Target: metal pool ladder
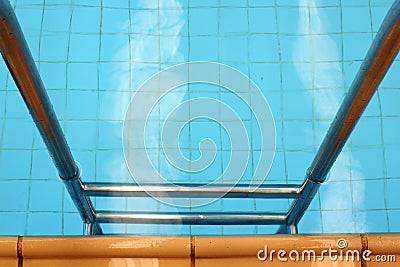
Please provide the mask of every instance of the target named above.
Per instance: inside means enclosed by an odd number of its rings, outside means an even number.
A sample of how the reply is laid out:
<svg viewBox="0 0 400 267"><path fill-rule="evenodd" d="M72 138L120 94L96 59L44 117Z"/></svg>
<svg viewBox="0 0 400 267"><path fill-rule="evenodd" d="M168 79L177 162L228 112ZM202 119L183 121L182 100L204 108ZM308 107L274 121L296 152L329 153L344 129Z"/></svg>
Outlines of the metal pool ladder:
<svg viewBox="0 0 400 267"><path fill-rule="evenodd" d="M54 162L59 175L71 197L81 217L85 227L84 234L89 235L96 235L103 234L101 227L102 223L184 224L239 225L281 225L277 233L297 233L297 226L321 185L326 179L327 175L355 126L398 52L400 43L400 0L395 1L385 18L358 72L307 172L303 183L298 185L264 185L254 191L249 191L249 185L238 185L228 192L223 198L275 198L294 199L290 209L283 213L229 213L225 212L207 213L132 212L100 211L95 210L90 197L147 197L146 193L138 186L134 184L108 183L84 183L81 179L80 171L72 155L48 96L13 9L7 0L0 0L0 50L7 65ZM209 198L220 194L226 190L226 185L205 188L201 188L196 184L181 184L180 190L166 185L154 185L148 184L145 189L153 195L172 197Z"/></svg>

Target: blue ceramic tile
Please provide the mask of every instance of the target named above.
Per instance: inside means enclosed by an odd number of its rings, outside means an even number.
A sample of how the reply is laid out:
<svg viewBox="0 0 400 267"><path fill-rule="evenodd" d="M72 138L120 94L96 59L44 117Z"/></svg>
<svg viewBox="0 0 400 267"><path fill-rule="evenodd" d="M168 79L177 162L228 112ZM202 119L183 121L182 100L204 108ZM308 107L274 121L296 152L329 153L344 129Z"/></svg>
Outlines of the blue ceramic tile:
<svg viewBox="0 0 400 267"><path fill-rule="evenodd" d="M383 6L390 7L393 2L392 0L372 0L371 3L371 5Z"/></svg>
<svg viewBox="0 0 400 267"><path fill-rule="evenodd" d="M15 12L18 19L20 23L22 28L26 29L25 33L26 35L26 31L31 32L36 32L40 31L42 19L42 14L43 12L41 4L36 6L32 5L33 6L22 6L18 8L18 5L16 8Z"/></svg>
<svg viewBox="0 0 400 267"><path fill-rule="evenodd" d="M220 38L220 57L222 61L239 62L246 62L248 58L248 43L247 36L225 36Z"/></svg>
<svg viewBox="0 0 400 267"><path fill-rule="evenodd" d="M279 226L273 225L260 225L256 226L256 233L259 234L274 234L278 232Z"/></svg>
<svg viewBox="0 0 400 267"><path fill-rule="evenodd" d="M367 6L369 2L368 0L351 0L353 1L348 1L345 3L343 3L343 6Z"/></svg>
<svg viewBox="0 0 400 267"><path fill-rule="evenodd" d="M128 210L135 211L149 212L154 211L158 211L159 207L159 203L156 199L152 198L129 198L127 201L127 206Z"/></svg>
<svg viewBox="0 0 400 267"><path fill-rule="evenodd" d="M399 90L381 90L380 95L381 96L382 112L387 116L400 116L400 109L395 100L397 97L397 100L400 95L400 94Z"/></svg>
<svg viewBox="0 0 400 267"><path fill-rule="evenodd" d="M78 213L65 213L63 219L63 235L69 235L67 236L74 235L82 235L83 233L83 224L81 219Z"/></svg>
<svg viewBox="0 0 400 267"><path fill-rule="evenodd" d="M173 7L169 8L166 7L165 9L160 9L160 19L161 17L159 28L159 34L162 35L180 36L180 35L184 36L188 36L188 26L189 28L188 16L191 14L186 11L180 8ZM169 3L173 4L173 0Z"/></svg>
<svg viewBox="0 0 400 267"><path fill-rule="evenodd" d="M130 44L129 39L126 35L117 34L119 35L111 34L102 34L101 39L101 46L100 57L101 61L126 61L130 60L130 57L135 56L135 53L132 53L132 51L129 51L129 47L135 47L137 44L134 42ZM122 69L127 64L123 62L119 64ZM132 50L134 49L136 48L132 48Z"/></svg>
<svg viewBox="0 0 400 267"><path fill-rule="evenodd" d="M102 0L102 4L103 6L112 7L116 9L119 8L123 9L128 7L129 5L129 0L118 1L108 0Z"/></svg>
<svg viewBox="0 0 400 267"><path fill-rule="evenodd" d="M70 213L77 212L77 209L74 204L68 192L64 188L63 197L63 211L65 212L64 215L67 213ZM81 179L84 181L86 181L86 179L84 178Z"/></svg>
<svg viewBox="0 0 400 267"><path fill-rule="evenodd" d="M190 52L189 57L191 61L217 61L219 56L218 43L218 39L213 37L205 36L191 36L190 39Z"/></svg>
<svg viewBox="0 0 400 267"><path fill-rule="evenodd" d="M289 121L284 123L284 131L285 146L289 147L292 149L300 150L307 149L312 149L313 144L313 140L312 125L310 122L303 122ZM303 126L305 128L299 128Z"/></svg>
<svg viewBox="0 0 400 267"><path fill-rule="evenodd" d="M63 120L65 118L66 112L65 108L66 104L66 92L63 90L48 90L48 94L51 101L55 110L55 112L59 120ZM36 142L39 139L35 139Z"/></svg>
<svg viewBox="0 0 400 267"><path fill-rule="evenodd" d="M247 33L248 29L248 19L247 15L248 13L246 8L224 8L220 10L219 15L219 33L225 35L223 34L232 33Z"/></svg>
<svg viewBox="0 0 400 267"><path fill-rule="evenodd" d="M276 152L275 154L273 163L267 177L267 181L270 180L285 180L285 175L284 166L285 168L284 160L284 156L282 152Z"/></svg>
<svg viewBox="0 0 400 267"><path fill-rule="evenodd" d="M159 233L162 235L190 235L190 227L189 225L185 225L179 224L181 225L160 225L159 228Z"/></svg>
<svg viewBox="0 0 400 267"><path fill-rule="evenodd" d="M107 210L122 211L126 210L126 200L123 198L119 197L107 198L101 197L97 197L94 205L97 210Z"/></svg>
<svg viewBox="0 0 400 267"><path fill-rule="evenodd" d="M71 149L91 149L91 150L95 149L98 137L98 132L96 127L96 123L92 121L67 121L66 124L66 129L65 134L67 139L68 138ZM85 134L82 134L82 129L85 129Z"/></svg>
<svg viewBox="0 0 400 267"><path fill-rule="evenodd" d="M4 212L2 208L2 212L0 212L0 218L1 224L0 231L0 235L19 235L21 236L25 234L26 214L25 212Z"/></svg>
<svg viewBox="0 0 400 267"><path fill-rule="evenodd" d="M95 157L95 153L91 151L74 151L74 153L73 154L77 163L79 168L80 168L82 180L88 182L94 182L96 179L96 173L95 168L96 164L98 164Z"/></svg>
<svg viewBox="0 0 400 267"><path fill-rule="evenodd" d="M277 213L285 212L290 208L292 203L287 199L256 199L252 201L255 202L255 210L259 212L279 212ZM249 211L253 211L253 210L249 204L248 212Z"/></svg>
<svg viewBox="0 0 400 267"><path fill-rule="evenodd" d="M172 36L160 36L160 58L165 67L169 67L175 65L179 63L182 63L183 59L188 57L188 48L186 43L182 42L182 38L183 39L187 42L187 37ZM124 57L118 57L121 59Z"/></svg>
<svg viewBox="0 0 400 267"><path fill-rule="evenodd" d="M281 61L285 63L295 61L299 61L298 55L297 54L295 55L294 53L295 49L293 49L297 46L296 44L301 40L299 36L287 35L279 35L279 44ZM307 39L306 42L308 42Z"/></svg>
<svg viewBox="0 0 400 267"><path fill-rule="evenodd" d="M130 20L130 30L134 33L139 33L144 35L144 37L151 34L158 34L159 27L157 22L158 18L158 10L154 9L131 9Z"/></svg>
<svg viewBox="0 0 400 267"><path fill-rule="evenodd" d="M189 27L190 35L210 35L218 33L218 20L219 22L218 13L218 9L201 8L191 9L191 11L189 14Z"/></svg>
<svg viewBox="0 0 400 267"><path fill-rule="evenodd" d="M160 234L158 230L159 228L159 226L158 225L140 224L141 225L135 224L130 224L125 228L127 228L127 232L131 234L150 235L156 235ZM111 224L110 226L112 226Z"/></svg>
<svg viewBox="0 0 400 267"><path fill-rule="evenodd" d="M70 90L67 94L67 111L66 115L68 119L75 119L91 120L96 119L97 115L98 105L98 91L86 91Z"/></svg>
<svg viewBox="0 0 400 267"><path fill-rule="evenodd" d="M71 34L70 40L69 55L69 60L74 61L98 61L99 39L100 41L99 35L95 34L94 35L84 34Z"/></svg>
<svg viewBox="0 0 400 267"><path fill-rule="evenodd" d="M280 88L281 79L280 78L280 67L273 63L255 63L250 65L250 77L256 84L260 90L264 92L271 108L273 104L278 104L280 101L274 101L269 99L270 96L269 91L278 91Z"/></svg>
<svg viewBox="0 0 400 267"><path fill-rule="evenodd" d="M353 179L377 178L380 179L384 176L383 169L384 168L383 153L382 149L366 148L368 149L357 149L352 152L353 159L352 166L352 175Z"/></svg>
<svg viewBox="0 0 400 267"><path fill-rule="evenodd" d="M399 209L400 207L400 203L397 201L392 201L395 200L397 198L398 192L400 188L400 179L398 178L396 179L389 179L383 182L387 184L383 186L387 187L386 188L386 195L382 196L386 199L387 204L387 208L392 209Z"/></svg>
<svg viewBox="0 0 400 267"><path fill-rule="evenodd" d="M300 151L302 152L290 152L286 153L286 162L288 170L288 180L292 182L296 182L305 180L304 179L305 175L307 169L311 163L314 154L310 152L306 152Z"/></svg>
<svg viewBox="0 0 400 267"><path fill-rule="evenodd" d="M389 88L396 88L398 85L400 79L397 74L400 70L400 61L396 60L392 63L392 64L387 73L381 84L381 87L384 88L388 87Z"/></svg>
<svg viewBox="0 0 400 267"><path fill-rule="evenodd" d="M326 184L320 188L321 206L323 210L350 210L352 207L352 194L350 184L350 182L331 182Z"/></svg>
<svg viewBox="0 0 400 267"><path fill-rule="evenodd" d="M105 90L110 90L110 89L114 90L119 86L115 83L115 79L113 78L117 77L118 73L122 73L118 70L120 70L121 63L109 62L101 62L103 63L99 63L98 67L99 77L99 88ZM90 80L91 83L94 80Z"/></svg>
<svg viewBox="0 0 400 267"><path fill-rule="evenodd" d="M345 210L347 211L322 211L322 215L323 227L324 233L350 233L354 232L354 217L353 213L349 210Z"/></svg>
<svg viewBox="0 0 400 267"><path fill-rule="evenodd" d="M400 210L389 210L388 212L389 224L389 228L391 232L399 232L400 230Z"/></svg>
<svg viewBox="0 0 400 267"><path fill-rule="evenodd" d="M370 232L368 233L375 232L387 232L388 230L388 225L386 211L382 210L378 210L380 211L357 212L356 217L356 232Z"/></svg>
<svg viewBox="0 0 400 267"><path fill-rule="evenodd" d="M31 178L34 179L50 179L57 180L59 179L57 171L51 158L47 150L37 150L33 151L32 161L32 165Z"/></svg>
<svg viewBox="0 0 400 267"><path fill-rule="evenodd" d="M372 17L371 15L373 31L376 32L378 31L390 7L390 5L385 5L387 6L372 6L371 9ZM373 3L372 2L371 0L371 6ZM390 2L392 2L391 0Z"/></svg>
<svg viewBox="0 0 400 267"><path fill-rule="evenodd" d="M203 225L192 225L191 228L191 235L199 235L197 236L206 235L204 236L211 235L221 235L223 232L223 226L219 226Z"/></svg>
<svg viewBox="0 0 400 267"><path fill-rule="evenodd" d="M272 2L265 1L261 0L249 0L248 2L250 7L274 7L274 3Z"/></svg>
<svg viewBox="0 0 400 267"><path fill-rule="evenodd" d="M6 95L7 99L6 100L6 108L7 116L11 118L19 118L28 119L29 113L27 108L24 103L22 98L18 91L8 91Z"/></svg>
<svg viewBox="0 0 400 267"><path fill-rule="evenodd" d="M250 32L255 33L276 33L277 29L275 17L275 9L273 8L250 8L248 12L249 12L249 28Z"/></svg>
<svg viewBox="0 0 400 267"><path fill-rule="evenodd" d="M40 59L42 60L53 61L65 61L67 58L68 50L69 50L68 46L69 44L68 40L68 36L58 33L53 33L51 34L45 35L41 37L40 44Z"/></svg>
<svg viewBox="0 0 400 267"><path fill-rule="evenodd" d="M388 177L400 177L400 169L398 168L399 164L399 151L398 146L390 146L386 147L385 154L385 158L387 174Z"/></svg>
<svg viewBox="0 0 400 267"><path fill-rule="evenodd" d="M60 88L64 89L66 85L66 64L64 63L48 63L42 62L40 65L40 73L42 76L43 81L47 89L60 89Z"/></svg>
<svg viewBox="0 0 400 267"><path fill-rule="evenodd" d="M122 123L131 97L144 81L162 69L186 61L216 61L238 69L257 84L269 103L276 123L276 152L274 161L265 183L302 183L315 154L345 94L352 82L379 27L393 0L361 0L345 1L335 0L299 2L290 0L264 1L257 0L229 1L225 0L181 1L104 1L83 0L78 3L67 0L27 1L12 1L28 43L74 156L81 166L83 182L132 182L122 149ZM399 63L398 59L392 66L327 177L328 183L322 185L299 226L300 233L367 232L398 231L399 206L396 201L399 173L399 110L396 106ZM82 235L82 223L70 198L58 176L44 144L4 63L0 60L0 181L1 185L0 218L2 235ZM179 137L179 147L174 148L190 160L198 159L201 155L197 145L204 137L210 137L217 145L216 158L205 171L197 173L180 172L172 169L159 142L162 123L176 105L190 99L206 97L222 101L236 111L243 121L252 151L238 151L249 156L245 170L234 169L236 174L245 171L240 182L249 182L260 159L260 130L254 116L245 104L228 90L209 85L197 84L179 88L162 98L150 115L146 143L153 168L174 182L209 182L221 175L228 166L232 150L227 131L215 122L194 121L185 125ZM102 225L106 233L201 235L276 233L277 226L185 226L133 225ZM286 200L223 200L191 210L201 212L288 210L290 203ZM152 198L116 199L92 199L97 207L125 210L183 212L188 210L161 204ZM213 116L220 119L223 114L216 109ZM224 176L222 182L231 182L233 178Z"/></svg>
<svg viewBox="0 0 400 267"><path fill-rule="evenodd" d="M118 149L119 150L106 150L100 151L102 150L96 152L96 181L103 182L112 182L110 181L119 182L124 182L125 178L123 175L128 171L125 162L124 157L122 151Z"/></svg>
<svg viewBox="0 0 400 267"><path fill-rule="evenodd" d="M352 181L353 191L353 197L354 205L356 209L385 209L385 196L386 192L384 189L384 180L365 180L363 181Z"/></svg>
<svg viewBox="0 0 400 267"><path fill-rule="evenodd" d="M122 131L123 127L122 123L116 122L99 121L99 136L98 147L104 149L114 149L121 148L122 144Z"/></svg>
<svg viewBox="0 0 400 267"><path fill-rule="evenodd" d="M231 235L239 233L241 233L245 235L252 235L256 234L256 232L257 226L251 225L238 226L234 225L225 225L227 226L223 226L223 234L226 235Z"/></svg>
<svg viewBox="0 0 400 267"><path fill-rule="evenodd" d="M397 118L396 118L387 117L383 118L383 130L384 128L383 136L385 144L386 145L398 145L400 144L400 140L398 137L398 122L399 122Z"/></svg>
<svg viewBox="0 0 400 267"><path fill-rule="evenodd" d="M304 215L298 226L299 230L300 228L301 233L321 233L322 231L321 215L320 211L314 211L308 210Z"/></svg>
<svg viewBox="0 0 400 267"><path fill-rule="evenodd" d="M344 33L343 36L343 44L344 56L344 60L363 60L365 56L367 53L369 47L372 42L372 38L370 33Z"/></svg>
<svg viewBox="0 0 400 267"><path fill-rule="evenodd" d="M0 171L0 178L9 179L16 179L15 183L18 183L18 179L26 179L30 177L30 172L31 150L1 150Z"/></svg>
<svg viewBox="0 0 400 267"><path fill-rule="evenodd" d="M283 114L285 119L294 119L311 120L312 116L312 91L292 91L286 93L283 97Z"/></svg>
<svg viewBox="0 0 400 267"><path fill-rule="evenodd" d="M371 32L370 10L368 6L363 6L365 7L349 7L343 8L343 32Z"/></svg>
<svg viewBox="0 0 400 267"><path fill-rule="evenodd" d="M3 148L22 149L31 147L33 143L33 136L35 131L33 122L25 120L17 119L11 120L10 118L4 126L3 131Z"/></svg>
<svg viewBox="0 0 400 267"><path fill-rule="evenodd" d="M14 211L12 212L21 211L26 211L28 207L28 200L29 184L27 180L20 180L2 181L0 180L1 185L0 190L3 201L0 202L0 210L5 211Z"/></svg>
<svg viewBox="0 0 400 267"><path fill-rule="evenodd" d="M70 8L63 5L52 5L54 6L49 6L45 8L43 20L43 30L46 31L63 31L65 32L69 30L70 23L72 12ZM48 4L47 1L46 4ZM60 4L59 1L58 4Z"/></svg>
<svg viewBox="0 0 400 267"><path fill-rule="evenodd" d="M359 146L363 146L380 145L382 141L381 126L381 120L378 118L368 118L362 117L359 122L351 137L351 141L352 145Z"/></svg>
<svg viewBox="0 0 400 267"><path fill-rule="evenodd" d="M62 235L62 213L42 212L32 212L28 214L27 225L28 226L26 230L25 235Z"/></svg>
<svg viewBox="0 0 400 267"><path fill-rule="evenodd" d="M277 20L279 32L285 34L295 34L299 33L300 28L299 27L299 19L300 13L305 12L306 12L306 9L302 8L301 9L289 7L281 7L277 9Z"/></svg>
<svg viewBox="0 0 400 267"><path fill-rule="evenodd" d="M277 37L276 35L257 34L250 36L249 41L250 61L257 62L275 62L279 61L279 53Z"/></svg>
<svg viewBox="0 0 400 267"><path fill-rule="evenodd" d="M329 7L325 6L320 8L311 8L312 15L310 17L310 22L311 32L316 34L329 33L336 33L341 32L341 12L340 8L336 7ZM320 4L325 4L326 0L322 3Z"/></svg>
<svg viewBox="0 0 400 267"><path fill-rule="evenodd" d="M140 9L157 9L159 6L159 2L158 0L140 1L134 0L130 0L130 6L131 8Z"/></svg>
<svg viewBox="0 0 400 267"><path fill-rule="evenodd" d="M98 87L98 68L97 64L89 63L69 63L68 66L68 89L78 89L82 90L95 89Z"/></svg>
<svg viewBox="0 0 400 267"><path fill-rule="evenodd" d="M320 191L318 191L316 195L310 204L309 208L307 209L310 211L320 211L321 209L321 200L320 202L321 196Z"/></svg>
<svg viewBox="0 0 400 267"><path fill-rule="evenodd" d="M111 32L111 33L122 32L127 32L128 28L129 10L127 9L104 8L103 8L102 13L102 31L106 33ZM107 6L104 2L103 5Z"/></svg>
<svg viewBox="0 0 400 267"><path fill-rule="evenodd" d="M97 7L76 7L73 9L72 18L71 31L75 32L86 33L91 33L98 32L100 27L100 15L99 8Z"/></svg>
<svg viewBox="0 0 400 267"><path fill-rule="evenodd" d="M282 88L286 90L301 90L308 89L312 88L312 84L308 82L308 80L307 79L305 83L301 77L301 70L307 70L308 73L311 70L312 66L310 63L301 63L295 65L290 63L286 64L282 64L282 69L281 73L282 77Z"/></svg>
<svg viewBox="0 0 400 267"><path fill-rule="evenodd" d="M43 211L56 212L62 210L62 187L63 185L61 181L52 181L46 180L48 181L32 181L30 188L30 194L29 207L31 211Z"/></svg>

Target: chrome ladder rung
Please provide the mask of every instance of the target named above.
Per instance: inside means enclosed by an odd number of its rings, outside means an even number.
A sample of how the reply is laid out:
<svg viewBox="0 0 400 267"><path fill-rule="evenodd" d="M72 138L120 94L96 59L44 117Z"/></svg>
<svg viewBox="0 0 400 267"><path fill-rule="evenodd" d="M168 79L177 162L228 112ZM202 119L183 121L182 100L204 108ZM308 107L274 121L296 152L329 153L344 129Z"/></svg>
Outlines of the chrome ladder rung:
<svg viewBox="0 0 400 267"><path fill-rule="evenodd" d="M256 188L251 188L251 185L247 184L238 184L234 185L222 184L213 185L199 184L190 184L184 183L176 184L176 186L163 184L159 185L151 184L141 185L137 185L126 183L83 183L83 189L85 196L90 197L148 197L149 195L157 197L174 198L212 198L216 197L231 198L277 198L292 199L297 197L301 191L300 185L262 185Z"/></svg>
<svg viewBox="0 0 400 267"><path fill-rule="evenodd" d="M100 211L95 211L89 196L142 196L137 187L128 186L117 189L111 183L106 186L99 184L84 184L81 180L80 174L65 138L26 41L12 7L7 0L0 0L0 51L32 116L52 158L60 176L77 209L86 228L85 234L103 234L99 223L136 223L169 224L181 223L188 224L230 224L234 225L251 224L267 224L282 225L277 233L296 233L298 223L314 198L320 185L324 183L328 174L351 133L398 52L400 45L400 0L394 2L377 33L364 61L336 115L310 167L307 172L305 180L301 187L270 187L257 189L253 192L242 187L234 188L226 195L232 197L254 197L258 196L280 198L284 196L288 198L295 198L288 212L284 214L280 213L156 213ZM179 194L188 196L190 190L199 190L192 187L176 191L161 191L168 188L152 188L147 192ZM196 193L198 197L207 197L213 194L220 194L223 188L216 188L207 192L200 191Z"/></svg>
<svg viewBox="0 0 400 267"><path fill-rule="evenodd" d="M185 212L125 212L97 211L95 217L95 223L117 223L140 224L177 224L210 225L278 225L285 224L287 215L284 213L267 213L257 212L250 213L242 212L238 213L216 212L211 213Z"/></svg>

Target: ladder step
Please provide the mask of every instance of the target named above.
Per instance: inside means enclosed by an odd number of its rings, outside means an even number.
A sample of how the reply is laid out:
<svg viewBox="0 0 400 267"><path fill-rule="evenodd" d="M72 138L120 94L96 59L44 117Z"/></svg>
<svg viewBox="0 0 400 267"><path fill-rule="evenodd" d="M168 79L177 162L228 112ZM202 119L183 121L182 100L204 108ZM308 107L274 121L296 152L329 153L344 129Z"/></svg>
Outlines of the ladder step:
<svg viewBox="0 0 400 267"><path fill-rule="evenodd" d="M277 225L286 223L286 213L228 213L224 212L216 213L218 212L208 213L191 213L185 212L181 213L165 212L122 212L100 211L96 213L96 223L117 223L140 224L176 224L209 225Z"/></svg>
<svg viewBox="0 0 400 267"><path fill-rule="evenodd" d="M177 186L155 184L138 185L126 183L84 183L83 188L85 196L92 197L148 197L149 195L158 197L173 198L212 198L222 196L225 198L279 198L292 199L297 197L301 191L301 185L289 185L285 184L281 185L262 185L255 189L251 188L249 184L238 184L233 186L225 184L221 185L193 184L176 184Z"/></svg>

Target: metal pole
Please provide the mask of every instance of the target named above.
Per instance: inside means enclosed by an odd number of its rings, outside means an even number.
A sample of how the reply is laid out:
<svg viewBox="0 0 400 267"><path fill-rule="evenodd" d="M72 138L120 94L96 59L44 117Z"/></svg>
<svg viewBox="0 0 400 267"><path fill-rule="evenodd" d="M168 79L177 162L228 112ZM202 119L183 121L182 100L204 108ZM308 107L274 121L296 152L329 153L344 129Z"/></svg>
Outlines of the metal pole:
<svg viewBox="0 0 400 267"><path fill-rule="evenodd" d="M279 198L292 199L297 197L300 193L300 185L262 185L258 188L252 191L249 190L249 185L238 184L236 185L217 185L206 187L202 184L179 184L179 186L175 186L159 184L135 185L123 183L84 183L84 194L89 197L148 197L148 194L159 197L188 198L213 198L217 196L223 195L223 198Z"/></svg>
<svg viewBox="0 0 400 267"><path fill-rule="evenodd" d="M83 228L84 235L88 236L93 235L93 224L91 223L84 223L84 230Z"/></svg>
<svg viewBox="0 0 400 267"><path fill-rule="evenodd" d="M143 224L173 224L218 225L277 225L284 223L286 219L286 213L262 213L258 212L252 213L231 213L227 212L213 213L206 213L184 212L175 213L171 212L152 212L148 213L144 212L137 212L133 213L127 212L113 212L101 211L96 214L96 222L103 223L120 223Z"/></svg>
<svg viewBox="0 0 400 267"><path fill-rule="evenodd" d="M327 175L359 119L399 51L400 41L400 0L396 0L389 11L384 20L348 92L315 157L307 172L305 181L302 186L302 191L299 197L295 200L289 213L287 221L278 232L283 232L285 228L297 225L317 192L319 187L326 179Z"/></svg>
<svg viewBox="0 0 400 267"><path fill-rule="evenodd" d="M20 26L13 10L11 6L7 0L0 0L0 51L8 67L38 129L46 145L50 155L58 171L60 178L64 181L65 185L73 200L82 218L85 223L93 223L95 217L90 200L84 196L81 184L79 170L74 160L46 91ZM97 224L95 233L102 233L100 228Z"/></svg>

